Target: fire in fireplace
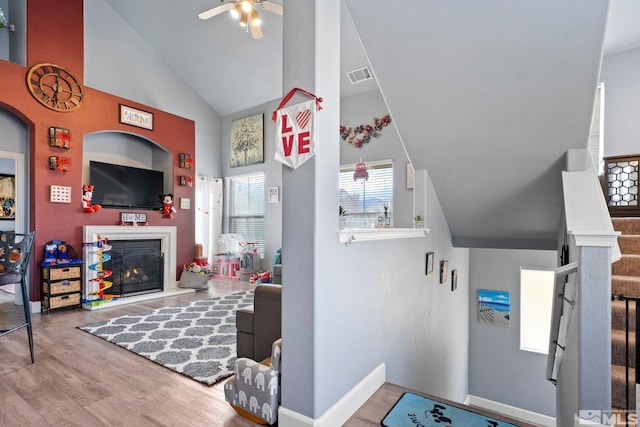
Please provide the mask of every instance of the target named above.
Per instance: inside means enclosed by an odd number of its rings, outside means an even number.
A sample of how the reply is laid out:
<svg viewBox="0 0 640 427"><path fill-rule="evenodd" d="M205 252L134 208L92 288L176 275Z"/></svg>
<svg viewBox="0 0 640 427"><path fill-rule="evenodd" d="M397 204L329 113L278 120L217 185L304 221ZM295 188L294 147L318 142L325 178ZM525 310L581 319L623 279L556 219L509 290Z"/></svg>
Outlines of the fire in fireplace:
<svg viewBox="0 0 640 427"><path fill-rule="evenodd" d="M114 284L109 288L105 289L105 294L119 297L123 297L163 291L164 259L161 249L161 239L142 239L140 240L109 240L111 259L103 264L103 269L112 271L111 280Z"/></svg>

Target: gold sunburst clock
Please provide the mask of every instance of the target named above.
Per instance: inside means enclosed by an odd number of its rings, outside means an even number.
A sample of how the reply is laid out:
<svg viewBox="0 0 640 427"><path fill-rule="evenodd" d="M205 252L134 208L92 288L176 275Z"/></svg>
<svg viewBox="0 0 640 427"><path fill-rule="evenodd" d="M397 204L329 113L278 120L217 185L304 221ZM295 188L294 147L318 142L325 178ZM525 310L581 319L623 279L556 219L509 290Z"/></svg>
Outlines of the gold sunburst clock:
<svg viewBox="0 0 640 427"><path fill-rule="evenodd" d="M82 86L74 75L62 67L51 63L39 63L30 68L27 74L27 84L30 91L36 100L49 109L60 112L70 112L80 107L84 97L84 92Z"/></svg>

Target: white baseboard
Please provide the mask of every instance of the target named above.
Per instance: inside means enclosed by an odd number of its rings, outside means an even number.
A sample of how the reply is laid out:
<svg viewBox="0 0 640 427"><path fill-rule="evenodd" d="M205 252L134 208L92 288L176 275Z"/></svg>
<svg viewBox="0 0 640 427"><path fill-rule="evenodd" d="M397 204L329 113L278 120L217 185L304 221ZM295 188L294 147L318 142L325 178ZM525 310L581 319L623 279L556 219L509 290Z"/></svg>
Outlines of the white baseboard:
<svg viewBox="0 0 640 427"><path fill-rule="evenodd" d="M479 407L512 417L516 418L536 424L549 427L556 427L556 419L552 417L538 413L494 401L471 395L468 395L464 403L468 405Z"/></svg>
<svg viewBox="0 0 640 427"><path fill-rule="evenodd" d="M30 304L30 312L33 313L40 313L41 311L41 301L31 301Z"/></svg>
<svg viewBox="0 0 640 427"><path fill-rule="evenodd" d="M343 397L330 408L318 419L313 419L293 411L280 406L278 413L278 425L281 427L330 427L342 425L377 391L379 387L383 385L386 379L386 369L385 364L380 364L353 388L346 393Z"/></svg>

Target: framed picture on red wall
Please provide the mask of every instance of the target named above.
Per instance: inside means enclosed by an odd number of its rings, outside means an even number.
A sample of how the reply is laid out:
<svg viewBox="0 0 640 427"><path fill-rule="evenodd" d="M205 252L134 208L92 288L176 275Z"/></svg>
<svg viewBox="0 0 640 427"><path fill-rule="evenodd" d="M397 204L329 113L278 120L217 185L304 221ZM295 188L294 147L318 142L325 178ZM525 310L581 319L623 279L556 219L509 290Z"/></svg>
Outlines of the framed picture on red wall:
<svg viewBox="0 0 640 427"><path fill-rule="evenodd" d="M2 174L0 177L0 220L15 220L16 216L15 205L15 175L8 175Z"/></svg>
<svg viewBox="0 0 640 427"><path fill-rule="evenodd" d="M124 105L120 103L120 114L119 119L120 123L142 128L150 130L154 130L154 118L153 113L148 112Z"/></svg>

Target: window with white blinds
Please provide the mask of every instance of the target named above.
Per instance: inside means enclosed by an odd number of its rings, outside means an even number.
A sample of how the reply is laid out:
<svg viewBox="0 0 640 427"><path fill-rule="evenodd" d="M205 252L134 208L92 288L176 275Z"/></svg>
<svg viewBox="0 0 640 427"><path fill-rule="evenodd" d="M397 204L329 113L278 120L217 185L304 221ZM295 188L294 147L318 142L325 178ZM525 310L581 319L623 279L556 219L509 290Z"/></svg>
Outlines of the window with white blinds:
<svg viewBox="0 0 640 427"><path fill-rule="evenodd" d="M228 198L229 202L228 207L228 232L242 235L243 241L257 243L261 256L264 256L264 216L265 206L264 173L254 174L227 178Z"/></svg>
<svg viewBox="0 0 640 427"><path fill-rule="evenodd" d="M387 215L391 218L388 225L393 227L393 164L389 162L374 163L367 164L368 179L354 179L355 165L341 167L339 177L340 205L347 213L344 227L349 228L373 228L384 222L385 206L387 210Z"/></svg>

